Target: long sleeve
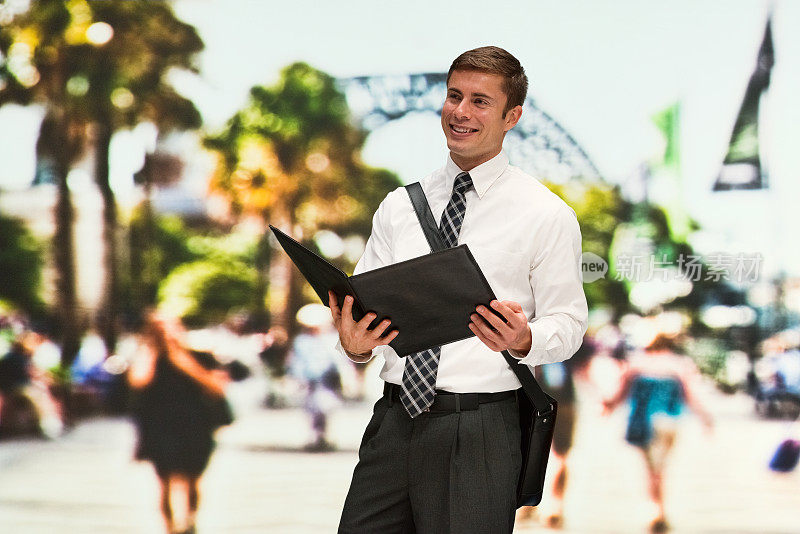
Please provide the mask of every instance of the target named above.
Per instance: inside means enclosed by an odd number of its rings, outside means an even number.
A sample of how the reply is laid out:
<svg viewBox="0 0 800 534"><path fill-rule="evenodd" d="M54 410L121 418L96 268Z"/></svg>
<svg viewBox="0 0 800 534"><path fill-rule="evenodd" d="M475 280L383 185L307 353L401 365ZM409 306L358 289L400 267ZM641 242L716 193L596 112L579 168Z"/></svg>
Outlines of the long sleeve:
<svg viewBox="0 0 800 534"><path fill-rule="evenodd" d="M588 309L583 289L580 271L581 243L580 229L574 212L565 205L555 213L548 230L531 267L529 277L531 290L535 301L535 316L529 323L532 339L531 349L527 355L514 355L521 358L520 362L532 366L562 361L572 356L580 346L587 327Z"/></svg>
<svg viewBox="0 0 800 534"><path fill-rule="evenodd" d="M381 267L392 263L391 240L391 216L389 204L391 197L396 191L387 196L382 202L373 217L371 234L366 244L364 252L354 270L354 275ZM373 358L384 350L386 346L379 346L374 349L372 353ZM348 357L339 340L335 348L343 355Z"/></svg>

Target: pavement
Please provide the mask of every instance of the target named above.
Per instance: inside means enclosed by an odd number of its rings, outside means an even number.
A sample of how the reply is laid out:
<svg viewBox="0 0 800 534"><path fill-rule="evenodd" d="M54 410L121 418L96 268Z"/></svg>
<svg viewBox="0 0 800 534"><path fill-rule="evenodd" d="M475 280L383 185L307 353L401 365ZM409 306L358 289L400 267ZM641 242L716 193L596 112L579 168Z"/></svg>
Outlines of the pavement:
<svg viewBox="0 0 800 534"><path fill-rule="evenodd" d="M371 414L371 402L344 404L330 419L330 439L337 444L336 452L310 453L302 449L311 437L307 418L300 408L268 410L254 406L241 410L234 424L218 432L218 448L203 480L198 532L202 534L265 533L291 534L335 532L354 465L361 433ZM17 534L162 533L157 504L155 476L150 465L131 460L135 437L132 426L125 418L86 419L57 440L19 439L0 441L0 533ZM800 468L788 474L771 473L766 466L779 442L792 433L800 434L797 424L759 420L753 413L752 401L744 396L726 396L708 387L702 393L716 422L713 434L706 434L695 417L684 418L666 475L666 502L673 533L724 533L787 534L800 532ZM623 409L603 418L591 392L583 392L574 446L571 453L564 528L565 533L608 534L645 532L649 513L641 454L622 440L626 415ZM517 533L549 531L534 521L517 525ZM547 496L541 506L543 515L549 510Z"/></svg>

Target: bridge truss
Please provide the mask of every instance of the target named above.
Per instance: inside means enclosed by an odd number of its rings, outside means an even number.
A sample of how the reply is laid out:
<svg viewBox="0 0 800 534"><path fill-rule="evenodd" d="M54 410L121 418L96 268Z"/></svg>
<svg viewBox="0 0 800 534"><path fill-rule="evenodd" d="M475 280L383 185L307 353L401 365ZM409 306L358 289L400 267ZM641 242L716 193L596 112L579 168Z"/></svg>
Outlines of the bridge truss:
<svg viewBox="0 0 800 534"><path fill-rule="evenodd" d="M560 124L537 105L534 99L529 96L525 103L525 111L519 123L506 137L505 148L513 164L538 177L549 181L561 183L571 179L596 180L601 178L600 172L580 145ZM366 130L371 131L391 121L400 119L409 113L418 112L440 113L446 92L446 73L416 73L404 75L389 75L367 76L340 79L339 84L346 96L350 108Z"/></svg>

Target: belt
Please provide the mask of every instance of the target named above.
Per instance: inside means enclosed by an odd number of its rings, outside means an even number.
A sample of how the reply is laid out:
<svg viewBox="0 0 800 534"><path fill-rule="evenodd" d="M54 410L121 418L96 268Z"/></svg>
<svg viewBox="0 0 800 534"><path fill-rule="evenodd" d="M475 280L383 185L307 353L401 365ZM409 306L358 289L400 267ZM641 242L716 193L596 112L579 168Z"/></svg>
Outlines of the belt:
<svg viewBox="0 0 800 534"><path fill-rule="evenodd" d="M473 410L477 410L480 404L495 402L515 397L517 390L513 390L491 393L455 393L442 390L436 390L436 395L432 404L426 412L445 413L450 413ZM384 389L384 396L389 399L390 403L395 401L400 402L401 386L389 382L385 382Z"/></svg>

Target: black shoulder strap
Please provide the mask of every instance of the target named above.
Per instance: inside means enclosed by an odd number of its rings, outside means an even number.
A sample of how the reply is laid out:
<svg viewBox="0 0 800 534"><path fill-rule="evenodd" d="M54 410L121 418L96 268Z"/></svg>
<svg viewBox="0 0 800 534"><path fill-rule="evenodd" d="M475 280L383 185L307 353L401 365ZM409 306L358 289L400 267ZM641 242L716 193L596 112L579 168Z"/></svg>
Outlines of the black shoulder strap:
<svg viewBox="0 0 800 534"><path fill-rule="evenodd" d="M446 248L443 243L433 215L423 190L419 181L405 186L418 219L430 246L433 251L440 251ZM519 361L504 350L502 353L508 364L519 380L526 394L540 414L546 413L552 409L552 405L548 397L541 388L530 370L526 365L520 365Z"/></svg>
<svg viewBox="0 0 800 534"><path fill-rule="evenodd" d="M433 215L421 185L418 181L405 186L425 236L432 250L435 251L443 250L446 248L443 243Z"/></svg>

